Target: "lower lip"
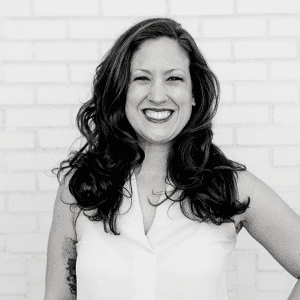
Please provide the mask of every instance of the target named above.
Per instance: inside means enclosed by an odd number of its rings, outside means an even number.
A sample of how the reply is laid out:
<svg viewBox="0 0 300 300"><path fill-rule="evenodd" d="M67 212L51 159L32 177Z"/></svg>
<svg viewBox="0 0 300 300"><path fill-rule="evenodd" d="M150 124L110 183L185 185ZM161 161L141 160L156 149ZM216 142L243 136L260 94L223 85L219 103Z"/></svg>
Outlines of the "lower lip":
<svg viewBox="0 0 300 300"><path fill-rule="evenodd" d="M172 116L174 112L171 112L170 116L164 119L153 119L149 117L144 113L143 113L148 121L155 123L164 123L168 121Z"/></svg>

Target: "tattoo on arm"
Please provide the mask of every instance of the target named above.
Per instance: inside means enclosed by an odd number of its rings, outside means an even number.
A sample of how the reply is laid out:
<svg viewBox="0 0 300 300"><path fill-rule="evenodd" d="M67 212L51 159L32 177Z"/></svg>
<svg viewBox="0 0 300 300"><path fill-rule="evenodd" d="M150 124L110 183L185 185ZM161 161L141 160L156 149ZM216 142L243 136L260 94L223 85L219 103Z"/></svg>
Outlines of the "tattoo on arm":
<svg viewBox="0 0 300 300"><path fill-rule="evenodd" d="M65 238L65 242L63 248L63 256L66 260L67 265L66 269L67 273L67 278L68 283L71 293L76 295L77 290L76 281L76 260L77 256L76 247L76 243L73 239L69 238Z"/></svg>

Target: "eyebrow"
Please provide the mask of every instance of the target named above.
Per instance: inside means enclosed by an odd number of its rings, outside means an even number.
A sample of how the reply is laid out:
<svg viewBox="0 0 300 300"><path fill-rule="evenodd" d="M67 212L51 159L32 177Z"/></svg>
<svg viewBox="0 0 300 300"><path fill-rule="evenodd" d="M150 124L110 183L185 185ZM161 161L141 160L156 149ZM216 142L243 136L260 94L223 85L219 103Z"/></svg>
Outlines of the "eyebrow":
<svg viewBox="0 0 300 300"><path fill-rule="evenodd" d="M178 71L185 72L183 70L179 69L171 69L166 71L165 70L165 74L168 74L174 71L180 70ZM149 74L150 74L152 73L148 70L144 69L137 69L133 71L141 71L145 72Z"/></svg>

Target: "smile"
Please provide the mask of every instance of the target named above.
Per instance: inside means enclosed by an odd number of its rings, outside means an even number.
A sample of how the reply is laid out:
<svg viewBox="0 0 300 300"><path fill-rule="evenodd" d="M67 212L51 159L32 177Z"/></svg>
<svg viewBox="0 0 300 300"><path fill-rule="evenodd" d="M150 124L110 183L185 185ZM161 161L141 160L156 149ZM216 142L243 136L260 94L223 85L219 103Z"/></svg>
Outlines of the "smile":
<svg viewBox="0 0 300 300"><path fill-rule="evenodd" d="M144 109L143 112L149 121L156 122L164 122L168 120L171 116L174 111L172 110L162 110Z"/></svg>

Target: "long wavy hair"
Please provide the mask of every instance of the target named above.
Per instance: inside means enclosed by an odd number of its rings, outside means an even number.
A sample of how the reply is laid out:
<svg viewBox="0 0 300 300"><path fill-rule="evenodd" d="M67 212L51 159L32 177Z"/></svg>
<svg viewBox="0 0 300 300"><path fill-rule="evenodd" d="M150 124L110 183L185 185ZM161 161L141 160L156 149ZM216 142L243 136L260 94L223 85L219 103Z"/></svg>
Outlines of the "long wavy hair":
<svg viewBox="0 0 300 300"><path fill-rule="evenodd" d="M175 21L167 18L153 18L142 21L130 28L120 36L96 69L96 73L93 81L93 91L91 99L84 103L78 112L76 120L79 131L85 139L85 144L77 151L70 152L68 159L61 162L59 167L52 170L57 173L57 177L60 182L60 174L65 170L63 178L71 173L68 187L76 202L70 204L76 206L92 221L103 221L105 233L109 232L119 236L116 226L117 215L124 196L132 195L132 191L125 190L124 183L129 180L133 170L141 166L145 156L144 152L138 143L136 134L127 119L125 112L125 105L130 77L130 68L132 56L146 40L167 37L176 41L188 56L190 64L189 68L192 81L192 91L196 104L188 122L181 132L172 140L167 160L167 169L166 182L171 182L174 188L173 193L164 196L174 202L179 201L182 212L187 217L199 222L212 222L219 225L225 222L234 222L232 217L245 211L249 205L250 200L245 204L238 201L237 184L237 171L246 170L245 166L227 159L218 147L212 143L213 134L212 129L212 120L217 110L220 91L218 80L208 66L204 58L190 34ZM188 214L183 204L186 200L192 214L192 219ZM174 200L172 196L179 190L181 195Z"/></svg>

